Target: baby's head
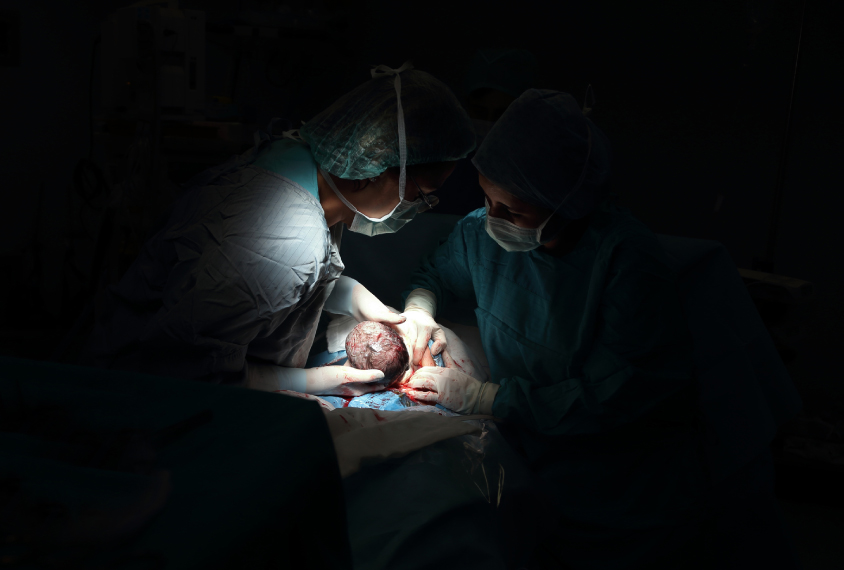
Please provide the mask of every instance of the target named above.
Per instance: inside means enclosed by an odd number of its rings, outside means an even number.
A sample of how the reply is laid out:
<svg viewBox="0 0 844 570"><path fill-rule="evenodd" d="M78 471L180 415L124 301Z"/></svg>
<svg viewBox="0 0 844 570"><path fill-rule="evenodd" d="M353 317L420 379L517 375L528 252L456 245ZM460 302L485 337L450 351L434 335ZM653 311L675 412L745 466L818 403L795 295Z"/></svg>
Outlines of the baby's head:
<svg viewBox="0 0 844 570"><path fill-rule="evenodd" d="M350 365L355 368L364 370L377 369L384 373L384 384L390 384L401 378L408 368L409 362L409 355L403 340L395 330L386 325L370 321L365 321L358 324L347 336L345 346Z"/></svg>

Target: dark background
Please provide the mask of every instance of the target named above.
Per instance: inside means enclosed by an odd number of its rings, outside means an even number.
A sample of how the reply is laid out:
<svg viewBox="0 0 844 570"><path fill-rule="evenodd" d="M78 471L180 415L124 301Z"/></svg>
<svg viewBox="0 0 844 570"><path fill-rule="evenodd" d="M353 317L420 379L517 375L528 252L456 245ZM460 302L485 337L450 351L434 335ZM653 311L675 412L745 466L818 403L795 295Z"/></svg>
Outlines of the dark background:
<svg viewBox="0 0 844 570"><path fill-rule="evenodd" d="M207 95L230 97L249 133L275 115L299 124L369 77L370 64L400 65L407 59L446 82L464 102L463 77L474 51L480 48L527 48L539 61L538 87L568 91L581 101L589 83L596 97L592 119L609 135L615 153L614 186L624 204L656 232L721 241L740 268L751 268L766 252L779 165L785 166L773 272L813 282L818 305L795 358L787 365L809 409L844 397L841 351L844 347L844 257L842 243L844 136L844 52L840 0L807 0L787 159L781 159L801 15L802 0L690 0L559 2L328 0L184 0L180 7L207 11ZM73 182L74 168L88 155L91 118L100 115L99 54L93 47L104 18L129 0L0 0L0 354L48 359L80 312L91 277L98 220L106 206L104 198L82 217ZM807 504L785 503L807 568L840 568L842 513ZM288 33L276 40L248 42L233 38L232 23L267 25L266 16L287 5L287 14L327 15L317 34ZM801 488L819 488L815 504L824 504L826 489L840 489L840 472L823 489L814 475L794 479ZM170 162L170 188L201 167ZM105 170L107 148L95 137L93 160ZM141 239L136 235L121 255L130 260Z"/></svg>
<svg viewBox="0 0 844 570"><path fill-rule="evenodd" d="M250 128L280 114L297 123L312 116L344 92L368 78L369 63L399 66L405 59L443 79L464 100L462 77L476 48L528 48L539 59L539 87L569 91L580 101L591 82L596 96L593 118L612 140L615 156L615 188L624 203L656 232L717 240L726 245L738 266L748 268L765 253L800 24L800 0L615 1L575 2L390 2L382 1L285 2L294 11L339 14L324 30L322 40L282 37L270 49L286 58L268 71L266 50L242 54L235 73L235 55L221 24L279 9L280 1L184 0L180 7L205 9L209 23L206 95L226 95L242 107ZM104 0L2 1L4 56L0 57L0 112L2 116L2 205L0 211L4 329L49 331L67 326L66 264L72 172L78 160L88 155L91 48L104 16L129 3ZM819 303L811 333L802 347L794 378L806 391L818 386L843 395L838 353L844 339L842 225L844 177L841 172L844 51L835 0L808 0L804 27L774 269L777 273L814 282ZM98 77L93 92L94 115L98 112ZM44 348L61 335L45 335ZM289 72L292 78L283 86L279 75Z"/></svg>

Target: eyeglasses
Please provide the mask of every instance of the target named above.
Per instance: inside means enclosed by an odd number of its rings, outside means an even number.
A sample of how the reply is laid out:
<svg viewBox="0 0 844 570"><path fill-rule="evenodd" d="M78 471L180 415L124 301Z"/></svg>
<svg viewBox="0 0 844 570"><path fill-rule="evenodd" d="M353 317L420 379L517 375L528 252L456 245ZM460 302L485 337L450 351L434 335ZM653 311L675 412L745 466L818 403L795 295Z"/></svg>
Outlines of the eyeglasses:
<svg viewBox="0 0 844 570"><path fill-rule="evenodd" d="M429 209L433 209L438 202L437 196L429 196L425 194L422 190L420 186L408 171L408 175L417 187L419 196L427 206Z"/></svg>

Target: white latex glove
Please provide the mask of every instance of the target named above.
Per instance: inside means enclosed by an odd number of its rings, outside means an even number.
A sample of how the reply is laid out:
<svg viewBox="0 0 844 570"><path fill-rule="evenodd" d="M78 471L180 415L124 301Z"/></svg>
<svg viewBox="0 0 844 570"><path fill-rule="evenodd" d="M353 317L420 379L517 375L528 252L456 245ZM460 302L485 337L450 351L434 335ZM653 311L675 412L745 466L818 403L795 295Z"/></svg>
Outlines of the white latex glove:
<svg viewBox="0 0 844 570"><path fill-rule="evenodd" d="M346 366L325 366L305 370L306 383L304 393L322 395L359 396L367 393L384 389L384 383L379 381L384 380L384 373L378 370L360 370Z"/></svg>
<svg viewBox="0 0 844 570"><path fill-rule="evenodd" d="M454 368L423 367L418 370L407 384L407 393L416 400L430 404L439 404L458 413L465 414L491 414L493 402L499 386L490 382L482 382Z"/></svg>
<svg viewBox="0 0 844 570"><path fill-rule="evenodd" d="M441 325L443 331L448 342L448 348L442 352L443 362L446 368L451 368L456 369L466 374L483 382L488 381L488 375L481 365L477 357L467 345L451 330Z"/></svg>
<svg viewBox="0 0 844 570"><path fill-rule="evenodd" d="M405 311L403 315L408 319L403 324L394 326L402 335L410 353L411 359L411 365L415 368L419 365L430 340L434 341L431 347L431 355L439 355L447 347L447 339L444 332L434 319L436 312L436 298L433 292L423 289L415 289L408 296L405 303Z"/></svg>
<svg viewBox="0 0 844 570"><path fill-rule="evenodd" d="M400 457L431 444L456 436L480 432L482 428L479 422L468 422L469 419L485 419L489 416L447 417L432 413L416 413L409 411L381 411L368 409L342 408L324 413L333 439L342 478L346 477L360 470L363 462L374 462L394 457Z"/></svg>
<svg viewBox="0 0 844 570"><path fill-rule="evenodd" d="M431 348L431 354L436 355L443 351L447 345L445 333L428 312L417 308L408 308L402 314L407 320L402 324L394 326L400 333L404 339L411 354L411 364L418 365L423 356L429 340L433 338L434 342Z"/></svg>
<svg viewBox="0 0 844 570"><path fill-rule="evenodd" d="M389 325L397 325L405 322L406 317L393 312L368 290L362 284L357 284L354 288L351 295L352 309L352 315L358 322L369 321L373 321Z"/></svg>
<svg viewBox="0 0 844 570"><path fill-rule="evenodd" d="M373 391L383 390L385 386L383 372L376 370L360 370L346 366L326 366L308 369L287 368L268 364L251 362L247 371L247 387L270 392L284 391L320 395L358 396Z"/></svg>

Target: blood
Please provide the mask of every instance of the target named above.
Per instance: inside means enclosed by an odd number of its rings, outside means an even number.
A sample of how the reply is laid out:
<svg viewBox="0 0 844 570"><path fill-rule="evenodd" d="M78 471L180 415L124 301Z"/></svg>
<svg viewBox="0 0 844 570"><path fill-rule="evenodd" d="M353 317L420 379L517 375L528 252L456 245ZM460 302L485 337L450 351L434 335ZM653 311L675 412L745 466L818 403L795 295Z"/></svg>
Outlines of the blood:
<svg viewBox="0 0 844 570"><path fill-rule="evenodd" d="M413 402L419 405L425 405L430 406L430 403L418 400L408 391L413 389L403 386L398 388L390 390L399 395L403 395Z"/></svg>
<svg viewBox="0 0 844 570"><path fill-rule="evenodd" d="M386 325L371 321L365 321L358 324L349 334L346 339L346 349L349 360L349 365L355 368L365 370L377 369L384 373L384 383L386 387L401 379L408 366L410 360L409 355L403 341L397 332Z"/></svg>

